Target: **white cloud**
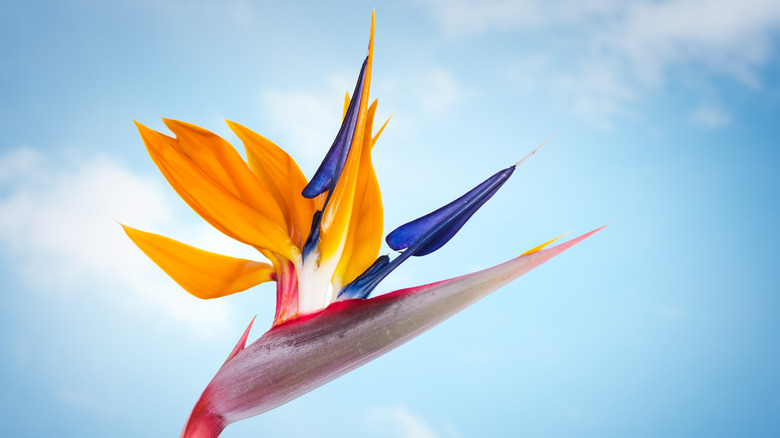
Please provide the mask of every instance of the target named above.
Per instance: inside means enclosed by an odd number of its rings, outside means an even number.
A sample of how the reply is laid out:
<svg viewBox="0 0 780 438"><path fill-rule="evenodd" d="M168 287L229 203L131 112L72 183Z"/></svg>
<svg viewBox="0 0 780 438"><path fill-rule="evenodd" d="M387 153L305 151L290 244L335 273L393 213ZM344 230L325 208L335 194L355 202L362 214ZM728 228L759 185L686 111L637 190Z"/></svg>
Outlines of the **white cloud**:
<svg viewBox="0 0 780 438"><path fill-rule="evenodd" d="M414 93L418 98L421 106L425 109L432 111L440 111L457 104L463 96L463 92L460 86L450 72L440 68L434 68L421 76L420 82L416 84L416 93Z"/></svg>
<svg viewBox="0 0 780 438"><path fill-rule="evenodd" d="M628 58L633 64L636 74L647 81L662 81L665 69L673 65L701 62L714 69L729 72L750 86L758 86L753 67L765 62L772 49L771 36L780 29L780 4L774 1L754 0L737 1L733 0L679 0L679 1L631 3L604 31L599 37L603 45Z"/></svg>
<svg viewBox="0 0 780 438"><path fill-rule="evenodd" d="M282 135L271 139L293 156L306 174L312 175L330 146L340 126L345 92L353 93L355 78L347 74L331 74L325 86L317 89L265 90L261 92L260 99L263 117L273 129ZM405 114L396 116L391 123L393 135L414 129L414 111L420 111L426 113L442 111L457 105L470 94L448 70L432 66L415 70L411 77L383 77L379 83L372 84L371 99L379 98L380 102L374 124L375 131L383 124L394 105L398 105L398 99L409 99Z"/></svg>
<svg viewBox="0 0 780 438"><path fill-rule="evenodd" d="M611 12L619 2L600 0L484 0L427 0L434 10L434 16L447 34L458 37L471 35L488 30L517 28L536 29L560 22L575 22Z"/></svg>
<svg viewBox="0 0 780 438"><path fill-rule="evenodd" d="M176 205L171 191L163 187L161 179L138 175L109 158L102 156L85 158L75 155L45 156L29 148L22 148L0 155L0 169L9 171L0 182L0 256L17 273L26 288L68 299L76 295L105 299L129 309L156 316L162 324L172 320L188 328L196 335L207 337L233 328L227 303L215 301L200 301L189 296L170 280L137 249L124 234L117 221L159 233L172 228L179 222L171 205ZM193 236L202 227L190 227Z"/></svg>
<svg viewBox="0 0 780 438"><path fill-rule="evenodd" d="M433 15L447 35L460 38L495 30L542 34L541 38L550 42L541 46L544 53L531 53L517 61L515 76L521 87L537 86L559 96L582 117L604 121L628 113L633 101L664 86L671 77L683 77L697 87L709 73L724 74L753 89L762 87L758 70L774 52L773 39L780 29L780 2L769 0L692 0L627 2L616 0L561 0L553 1L531 0L428 0ZM530 65L531 71L520 70Z"/></svg>
<svg viewBox="0 0 780 438"><path fill-rule="evenodd" d="M10 183L20 177L31 172L39 163L41 156L31 148L20 148L14 150L8 151L5 155L4 159L0 160L0 184L5 184Z"/></svg>
<svg viewBox="0 0 780 438"><path fill-rule="evenodd" d="M637 98L637 93L620 73L620 69L611 65L606 59L598 63L584 64L574 73L560 73L550 76L547 82L551 89L560 96L566 96L567 102L573 111L581 117L605 128L611 128L613 115L620 114L624 117L630 114L629 104Z"/></svg>
<svg viewBox="0 0 780 438"><path fill-rule="evenodd" d="M719 106L713 105L701 104L691 113L691 121L696 125L708 128L720 128L726 126L731 123L731 118L727 111Z"/></svg>
<svg viewBox="0 0 780 438"><path fill-rule="evenodd" d="M382 436L402 438L437 438L440 436L428 423L424 417L412 413L406 406L400 405L392 407L372 410L367 416L367 420L371 423L373 429Z"/></svg>
<svg viewBox="0 0 780 438"><path fill-rule="evenodd" d="M279 140L279 145L293 156L304 169L314 169L329 148L339 128L342 107L338 104L343 101L344 94L347 87L337 89L335 84L328 89L318 93L314 93L301 90L279 91L273 91L269 90L262 93L261 99L269 125L283 132L285 138Z"/></svg>

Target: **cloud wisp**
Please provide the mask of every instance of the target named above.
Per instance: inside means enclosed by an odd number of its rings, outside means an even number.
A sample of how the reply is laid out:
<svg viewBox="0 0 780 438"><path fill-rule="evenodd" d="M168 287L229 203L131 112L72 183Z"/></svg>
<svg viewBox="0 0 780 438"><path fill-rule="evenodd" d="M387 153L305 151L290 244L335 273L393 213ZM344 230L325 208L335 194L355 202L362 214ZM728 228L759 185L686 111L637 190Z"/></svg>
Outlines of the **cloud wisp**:
<svg viewBox="0 0 780 438"><path fill-rule="evenodd" d="M567 103L578 114L607 124L618 115L631 114L632 101L663 88L671 81L687 80L689 88L708 87L701 80L711 75L721 75L732 79L748 90L759 90L763 85L759 69L770 61L775 50L773 39L780 30L780 3L764 0L691 0L626 2L611 0L581 2L572 0L551 1L527 0L450 1L431 0L427 3L445 35L455 38L465 38L494 31L540 34L553 43L540 48L538 53L518 55L513 74L521 85L532 85L570 97ZM725 113L718 123L704 124L712 128L723 126L731 119ZM692 113L693 120L701 118Z"/></svg>
<svg viewBox="0 0 780 438"><path fill-rule="evenodd" d="M0 155L0 168L5 170L0 185L0 255L17 275L16 281L23 289L64 299L80 296L108 300L130 311L158 317L160 322L171 320L184 326L197 337L209 337L231 327L230 309L226 303L208 303L199 301L184 293L141 254L125 236L117 221L127 221L154 229L163 229L179 221L170 205L176 205L159 180L137 174L108 157L96 156L88 158L44 155L30 148L19 148ZM199 230L194 227L190 233L197 236Z"/></svg>
<svg viewBox="0 0 780 438"><path fill-rule="evenodd" d="M288 149L299 159L298 163L307 174L318 166L321 151L329 146L341 122L339 116L345 93L352 90L351 77L334 73L327 77L324 86L281 90L263 90L260 94L260 104L263 117L281 136L270 140ZM449 70L435 66L417 69L411 77L399 75L383 78L375 84L378 91L370 99L379 98L377 119L383 122L403 99L404 113L393 117L392 128L386 135L399 135L416 129L415 120L425 117L415 117L416 113L427 114L443 112L460 104L474 93L461 84Z"/></svg>

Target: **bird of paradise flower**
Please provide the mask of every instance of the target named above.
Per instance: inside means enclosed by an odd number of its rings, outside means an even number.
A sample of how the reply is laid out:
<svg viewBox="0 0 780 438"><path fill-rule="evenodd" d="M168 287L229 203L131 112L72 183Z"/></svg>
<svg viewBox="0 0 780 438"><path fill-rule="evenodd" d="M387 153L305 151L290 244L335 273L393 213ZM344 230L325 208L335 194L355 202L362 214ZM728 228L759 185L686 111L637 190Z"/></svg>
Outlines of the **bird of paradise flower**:
<svg viewBox="0 0 780 438"><path fill-rule="evenodd" d="M308 183L295 161L271 141L237 123L226 122L244 144L248 164L228 142L207 130L179 121L163 119L175 138L136 124L150 156L169 183L188 205L220 232L259 251L271 264L211 253L162 236L123 226L130 239L151 259L190 294L203 299L219 298L270 281L276 282L276 311L272 328L246 348L251 323L196 404L182 432L181 437L217 437L230 423L266 412L320 386L401 345L601 229L593 231L548 249L543 249L557 238L538 246L501 265L464 276L368 298L380 281L409 257L429 255L447 243L467 221L509 178L517 165L499 171L456 200L389 233L385 242L398 253L392 260L386 255L378 257L382 239L383 213L379 187L371 160L372 149L387 122L373 135L373 125L377 101L368 105L373 53L374 19L372 15L368 54L362 65L352 97L346 96L341 128L319 169Z"/></svg>

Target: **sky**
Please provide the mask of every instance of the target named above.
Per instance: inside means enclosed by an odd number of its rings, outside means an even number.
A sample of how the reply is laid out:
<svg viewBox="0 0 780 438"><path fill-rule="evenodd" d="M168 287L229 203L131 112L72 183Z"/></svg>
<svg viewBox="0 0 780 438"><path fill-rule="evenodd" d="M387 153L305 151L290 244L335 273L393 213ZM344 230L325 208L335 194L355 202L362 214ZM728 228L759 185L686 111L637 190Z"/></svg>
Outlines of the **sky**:
<svg viewBox="0 0 780 438"><path fill-rule="evenodd" d="M780 288L777 247L780 242L780 3L768 0L587 1L495 0L441 0L301 2L145 0L125 1L73 0L0 3L0 124L0 411L8 437L177 437L197 399L253 316L258 315L250 341L271 327L275 289L269 284L219 300L201 301L182 291L124 236L120 222L218 252L257 259L259 255L210 228L177 197L146 154L133 120L164 132L161 116L206 127L239 146L223 119L239 122L283 146L311 177L339 128L344 92L352 89L365 53L372 9L377 11L372 95L379 99L378 119L392 118L373 152L385 210L385 232L443 205L551 138L444 249L408 262L381 284L379 293L456 276L498 264L562 233L580 234L611 222L606 229L395 351L280 408L229 426L223 436L460 438L478 436L611 437L780 436Z"/></svg>

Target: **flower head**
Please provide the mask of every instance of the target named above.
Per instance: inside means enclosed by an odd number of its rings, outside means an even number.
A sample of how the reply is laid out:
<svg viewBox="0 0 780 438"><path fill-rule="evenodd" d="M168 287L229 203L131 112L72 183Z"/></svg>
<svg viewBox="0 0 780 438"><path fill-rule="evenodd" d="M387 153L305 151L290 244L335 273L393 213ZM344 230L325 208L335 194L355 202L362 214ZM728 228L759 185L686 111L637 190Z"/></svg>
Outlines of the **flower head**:
<svg viewBox="0 0 780 438"><path fill-rule="evenodd" d="M389 248L399 252L392 259L387 255L378 257L383 233L383 212L379 187L371 159L372 149L387 122L374 134L375 101L369 105L374 31L373 16L369 44L352 97L346 98L342 125L316 174L308 182L293 159L268 139L232 121L227 124L244 144L248 164L228 142L206 130L183 122L163 119L173 138L136 123L150 156L172 187L200 216L225 235L253 247L271 263L236 258L205 251L162 236L123 226L134 243L189 293L203 299L219 298L270 281L276 282L277 300L273 328L246 349L247 329L194 408L181 436L216 437L227 424L267 411L309 391L385 353L449 317L498 288L591 235L594 231L547 250L542 249L556 238L494 268L445 281L368 298L379 282L410 257L431 254L449 241L467 221L511 177L516 165L501 170L453 202L395 229L385 237Z"/></svg>

